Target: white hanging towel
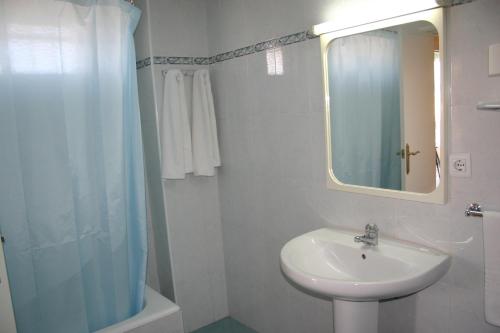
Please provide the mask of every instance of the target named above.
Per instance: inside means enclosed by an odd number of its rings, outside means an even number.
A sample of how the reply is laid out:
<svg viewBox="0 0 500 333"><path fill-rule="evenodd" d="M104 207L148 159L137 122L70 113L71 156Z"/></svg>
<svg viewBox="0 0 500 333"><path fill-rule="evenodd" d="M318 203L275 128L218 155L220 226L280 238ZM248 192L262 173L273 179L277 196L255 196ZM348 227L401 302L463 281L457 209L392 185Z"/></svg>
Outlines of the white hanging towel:
<svg viewBox="0 0 500 333"><path fill-rule="evenodd" d="M484 251L485 273L485 317L486 321L493 325L500 326L500 244L498 241L498 237L500 234L500 212L485 211L483 214Z"/></svg>
<svg viewBox="0 0 500 333"><path fill-rule="evenodd" d="M194 72L193 85L193 98L192 107L193 111L192 130L193 156L193 171L195 175L211 176L215 176L215 168L221 165L217 135L217 131L213 99L208 69L201 69Z"/></svg>
<svg viewBox="0 0 500 333"><path fill-rule="evenodd" d="M184 179L186 173L193 172L192 163L192 150L191 133L188 113L187 109L183 74L178 70L169 70L165 76L164 85L163 106L160 118L161 162L161 172L162 178L169 179Z"/></svg>

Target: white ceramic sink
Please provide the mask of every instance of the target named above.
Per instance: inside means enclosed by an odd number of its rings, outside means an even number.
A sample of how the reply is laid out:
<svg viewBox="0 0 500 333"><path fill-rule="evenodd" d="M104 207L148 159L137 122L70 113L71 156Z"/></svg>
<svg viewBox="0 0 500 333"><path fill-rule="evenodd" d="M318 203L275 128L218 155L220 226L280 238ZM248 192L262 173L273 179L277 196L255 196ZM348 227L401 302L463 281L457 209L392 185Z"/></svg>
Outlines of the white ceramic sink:
<svg viewBox="0 0 500 333"><path fill-rule="evenodd" d="M323 228L299 236L286 243L281 252L281 266L285 275L302 287L318 293L332 297L334 301L334 324L336 333L364 333L377 332L378 310L378 300L407 295L425 288L439 280L448 271L451 260L450 256L440 251L409 242L380 237L376 246L370 246L354 242L354 237L364 233L338 228Z"/></svg>
<svg viewBox="0 0 500 333"><path fill-rule="evenodd" d="M330 229L324 228L301 235L289 241L283 248L281 252L281 263L284 273L295 282L303 287L319 293L343 299L359 301L378 300L411 294L428 286L440 279L447 271L450 265L450 256L439 251L408 242L384 238L379 238L378 246L367 246L353 241L354 236L363 233L341 229Z"/></svg>

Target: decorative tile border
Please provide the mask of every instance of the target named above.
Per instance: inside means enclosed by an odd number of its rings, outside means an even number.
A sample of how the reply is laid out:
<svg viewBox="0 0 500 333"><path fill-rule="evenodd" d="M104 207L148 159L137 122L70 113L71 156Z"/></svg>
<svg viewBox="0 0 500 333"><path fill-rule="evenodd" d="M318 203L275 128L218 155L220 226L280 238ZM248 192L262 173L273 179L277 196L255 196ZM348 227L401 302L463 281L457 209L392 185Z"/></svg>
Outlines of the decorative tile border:
<svg viewBox="0 0 500 333"><path fill-rule="evenodd" d="M196 65L209 65L209 57L195 57L193 60L193 64Z"/></svg>
<svg viewBox="0 0 500 333"><path fill-rule="evenodd" d="M250 45L233 51L235 57L239 57L255 53L256 52L255 47L255 45Z"/></svg>
<svg viewBox="0 0 500 333"><path fill-rule="evenodd" d="M160 64L167 65L165 64L186 65L210 65L210 57L176 57L170 56L172 57L162 56L153 56L153 64ZM144 59L143 59L136 62L136 69L140 69L151 65L151 58L149 57Z"/></svg>
<svg viewBox="0 0 500 333"><path fill-rule="evenodd" d="M475 1L476 0L437 0L437 3L442 6L448 7L449 6L454 6L463 4L468 3Z"/></svg>
<svg viewBox="0 0 500 333"><path fill-rule="evenodd" d="M215 56L210 57L210 64L224 61L264 51L270 49L284 46L305 41L311 39L319 37L308 31L302 31L296 33L265 41L254 44L240 48L235 50L222 53L218 54Z"/></svg>
<svg viewBox="0 0 500 333"><path fill-rule="evenodd" d="M234 51L231 51L227 52L219 54L216 55L215 58L214 62L219 62L232 59L234 58Z"/></svg>
<svg viewBox="0 0 500 333"><path fill-rule="evenodd" d="M191 65L208 65L209 63L209 58L207 57L171 57L159 56L155 56L154 59L154 64L170 64Z"/></svg>
<svg viewBox="0 0 500 333"><path fill-rule="evenodd" d="M296 43L305 41L317 37L308 31L302 31L300 32L265 41L254 44L230 51L222 53L209 57L181 57L153 56L153 63L163 65L169 64L184 65L208 65L260 52L270 49ZM137 61L137 70L151 65L151 58L149 58Z"/></svg>
<svg viewBox="0 0 500 333"><path fill-rule="evenodd" d="M141 60L136 61L136 68L137 70L148 66L151 65L151 58L149 57L146 58Z"/></svg>
<svg viewBox="0 0 500 333"><path fill-rule="evenodd" d="M234 50L218 54L216 56L210 57L210 64L211 64L228 60L235 58L244 56L274 48L305 41L317 37L308 31L302 31L297 33L296 33L265 41L261 42Z"/></svg>

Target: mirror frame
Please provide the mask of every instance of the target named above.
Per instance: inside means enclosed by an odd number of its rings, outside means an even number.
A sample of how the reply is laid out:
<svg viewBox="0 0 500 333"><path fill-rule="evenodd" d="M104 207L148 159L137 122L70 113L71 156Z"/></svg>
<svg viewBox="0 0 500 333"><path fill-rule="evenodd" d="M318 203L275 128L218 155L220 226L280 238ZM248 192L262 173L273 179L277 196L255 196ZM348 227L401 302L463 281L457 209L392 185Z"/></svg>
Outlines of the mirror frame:
<svg viewBox="0 0 500 333"><path fill-rule="evenodd" d="M353 27L326 32L320 36L322 66L323 68L323 78L325 114L325 129L327 165L327 188L332 189L370 195L409 200L432 203L444 204L446 200L447 188L447 162L448 158L447 153L447 136L448 120L447 103L448 97L445 93L445 88L447 80L445 74L446 62L445 64L446 54L445 45L444 16L442 7L424 11L357 26ZM441 158L441 175L440 182L434 191L427 193L421 193L379 188L347 184L343 183L335 177L333 172L330 117L329 89L328 70L328 47L333 40L337 38L409 23L417 21L427 21L434 25L439 35L441 83L440 89L441 97L441 124L440 128L441 138L441 146L439 150Z"/></svg>

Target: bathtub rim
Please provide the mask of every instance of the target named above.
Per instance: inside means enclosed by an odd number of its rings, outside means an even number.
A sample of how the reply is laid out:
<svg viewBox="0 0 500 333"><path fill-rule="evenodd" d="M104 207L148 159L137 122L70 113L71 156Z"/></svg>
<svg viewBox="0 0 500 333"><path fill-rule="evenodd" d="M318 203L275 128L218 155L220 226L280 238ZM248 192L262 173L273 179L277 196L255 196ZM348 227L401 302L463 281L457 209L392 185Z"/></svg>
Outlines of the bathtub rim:
<svg viewBox="0 0 500 333"><path fill-rule="evenodd" d="M163 296L148 286L145 286L145 305L142 311L131 317L125 320L93 332L94 333L124 333L142 326L146 325L159 319L170 315L180 311L180 307Z"/></svg>

